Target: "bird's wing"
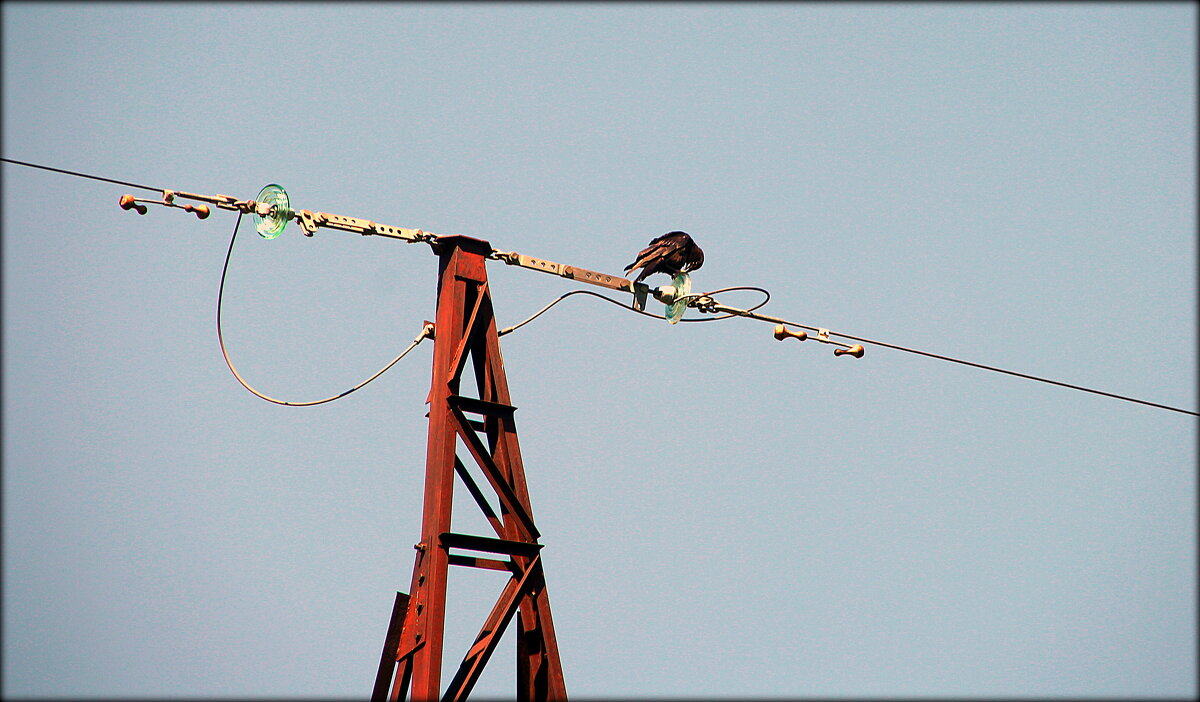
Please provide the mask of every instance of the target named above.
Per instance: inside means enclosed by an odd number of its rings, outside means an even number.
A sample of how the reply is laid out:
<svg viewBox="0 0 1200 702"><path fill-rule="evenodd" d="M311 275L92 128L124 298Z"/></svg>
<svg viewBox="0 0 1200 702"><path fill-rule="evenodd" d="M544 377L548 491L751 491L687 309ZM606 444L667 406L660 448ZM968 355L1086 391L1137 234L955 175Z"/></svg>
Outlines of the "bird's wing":
<svg viewBox="0 0 1200 702"><path fill-rule="evenodd" d="M653 239L648 246L639 253L635 261L623 269L627 271L640 267L644 269L638 277L637 282L655 272L663 272L673 275L677 273L699 268L703 261L703 253L686 232L673 231Z"/></svg>
<svg viewBox="0 0 1200 702"><path fill-rule="evenodd" d="M655 261L660 260L668 255L674 250L675 246L674 242L663 241L666 235L655 239L645 248L639 252L634 262L625 267L626 271L645 266Z"/></svg>

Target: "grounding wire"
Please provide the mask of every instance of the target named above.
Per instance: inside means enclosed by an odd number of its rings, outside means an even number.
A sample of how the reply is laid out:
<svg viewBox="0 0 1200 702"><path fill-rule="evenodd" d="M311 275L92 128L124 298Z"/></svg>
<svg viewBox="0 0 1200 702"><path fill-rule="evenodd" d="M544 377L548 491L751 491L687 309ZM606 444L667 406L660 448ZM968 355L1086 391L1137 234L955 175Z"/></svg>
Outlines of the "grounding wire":
<svg viewBox="0 0 1200 702"><path fill-rule="evenodd" d="M301 402L284 401L268 396L254 388L244 380L232 363L223 340L222 321L222 313L223 291L233 248L243 214L239 212L222 271L218 295L218 302L216 319L218 339L224 360L235 378L244 388L259 398L275 404L294 407L314 406L342 398L360 389L383 374L403 358L424 339L432 335L434 325L426 324L420 333L409 346L391 361L373 375L353 387L338 394L318 400Z"/></svg>

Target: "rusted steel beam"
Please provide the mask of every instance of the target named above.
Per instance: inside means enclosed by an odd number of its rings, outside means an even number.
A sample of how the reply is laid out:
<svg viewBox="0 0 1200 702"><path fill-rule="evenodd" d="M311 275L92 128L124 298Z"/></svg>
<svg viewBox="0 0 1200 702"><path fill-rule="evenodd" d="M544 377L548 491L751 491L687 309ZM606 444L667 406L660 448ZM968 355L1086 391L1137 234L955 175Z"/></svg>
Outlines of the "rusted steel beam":
<svg viewBox="0 0 1200 702"><path fill-rule="evenodd" d="M451 357L461 333L469 284L464 273L476 270L482 273L482 266L471 266L471 257L465 250L453 248L440 258L439 300L435 324L436 334L433 363L426 459L425 503L423 514L422 532L413 579L414 606L410 606L414 643L426 644L412 658L411 692L414 700L430 700L439 698L448 571L448 552L439 546L439 536L450 529L456 452L455 421L447 398L457 393L458 377L452 373Z"/></svg>
<svg viewBox="0 0 1200 702"><path fill-rule="evenodd" d="M403 622L407 611L409 596L401 592L397 592L387 634L385 638L381 659L372 696L372 702L384 702L387 698L392 675L396 665Z"/></svg>
<svg viewBox="0 0 1200 702"><path fill-rule="evenodd" d="M517 568L513 562L509 560L502 561L500 560L453 554L450 554L449 559L450 565L505 571L512 573L516 572Z"/></svg>
<svg viewBox="0 0 1200 702"><path fill-rule="evenodd" d="M480 320L480 314L483 303L488 298L487 283L482 283L476 291L473 308L464 326L464 332L452 358L451 365L451 374L455 377L459 377L463 369L468 351L477 340L479 335L475 333L476 326ZM490 320L491 312L490 303L486 308L485 316Z"/></svg>
<svg viewBox="0 0 1200 702"><path fill-rule="evenodd" d="M473 414L504 416L511 415L517 408L507 404L456 395L449 398L450 404L454 407Z"/></svg>
<svg viewBox="0 0 1200 702"><path fill-rule="evenodd" d="M457 533L447 532L439 536L440 543L447 548L460 548L466 550L531 557L536 556L542 547L541 544L522 541L500 539Z"/></svg>
<svg viewBox="0 0 1200 702"><path fill-rule="evenodd" d="M540 566L525 589L519 608L517 642L518 671L517 678L517 699L523 701L566 700L565 682L558 650L543 573Z"/></svg>

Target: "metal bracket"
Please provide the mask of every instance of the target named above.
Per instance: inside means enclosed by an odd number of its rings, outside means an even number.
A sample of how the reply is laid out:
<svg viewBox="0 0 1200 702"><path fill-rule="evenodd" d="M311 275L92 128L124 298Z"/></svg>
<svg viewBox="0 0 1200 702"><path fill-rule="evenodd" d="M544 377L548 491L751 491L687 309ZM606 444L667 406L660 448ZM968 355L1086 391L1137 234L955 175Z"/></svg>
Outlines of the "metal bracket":
<svg viewBox="0 0 1200 702"><path fill-rule="evenodd" d="M649 291L649 287L643 283L633 283L634 293L634 300L632 306L633 309L639 311L644 311Z"/></svg>
<svg viewBox="0 0 1200 702"><path fill-rule="evenodd" d="M295 214L305 236L312 237L322 222L317 222L317 217L313 212L306 210L301 210Z"/></svg>

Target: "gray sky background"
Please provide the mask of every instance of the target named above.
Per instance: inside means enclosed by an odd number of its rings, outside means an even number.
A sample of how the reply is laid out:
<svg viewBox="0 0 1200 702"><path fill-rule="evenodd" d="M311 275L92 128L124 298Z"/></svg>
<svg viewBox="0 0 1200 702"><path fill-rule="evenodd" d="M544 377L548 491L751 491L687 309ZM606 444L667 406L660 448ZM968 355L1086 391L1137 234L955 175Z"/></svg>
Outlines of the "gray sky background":
<svg viewBox="0 0 1200 702"><path fill-rule="evenodd" d="M297 207L488 239L496 247L616 274L650 238L676 228L692 233L708 255L696 289L756 284L772 291L765 312L817 326L1196 410L1196 5L1178 4L152 4L3 3L3 156L153 186L252 199L266 183L282 183ZM770 325L746 320L671 326L577 295L502 342L569 693L576 697L961 696L1190 696L1196 693L1196 418L871 346L863 359L834 358L828 345L773 341ZM317 408L274 407L241 389L222 362L214 326L218 280L235 215L220 211L207 220L159 207L143 218L116 207L128 188L3 164L3 694L11 697L355 697L369 694L395 590L407 590L419 528L431 344L424 344L362 392ZM347 389L388 362L434 315L436 260L424 246L330 231L263 240L244 224L228 275L225 315L228 349L245 378L272 396L307 401ZM452 571L446 665L460 658L502 585L498 573ZM499 324L514 324L573 287L568 280L491 264ZM511 634L488 667L477 694L513 694Z"/></svg>

